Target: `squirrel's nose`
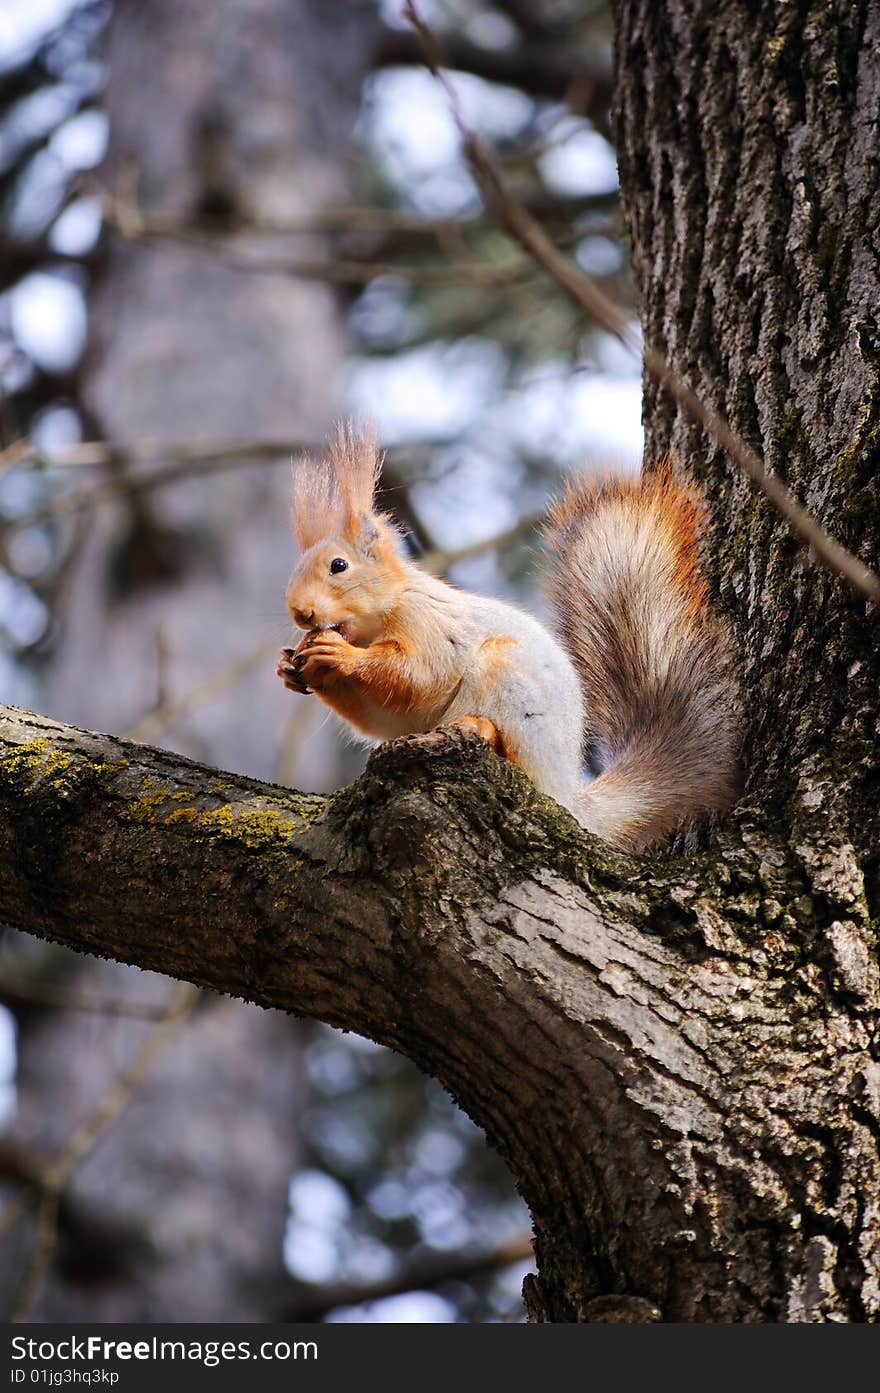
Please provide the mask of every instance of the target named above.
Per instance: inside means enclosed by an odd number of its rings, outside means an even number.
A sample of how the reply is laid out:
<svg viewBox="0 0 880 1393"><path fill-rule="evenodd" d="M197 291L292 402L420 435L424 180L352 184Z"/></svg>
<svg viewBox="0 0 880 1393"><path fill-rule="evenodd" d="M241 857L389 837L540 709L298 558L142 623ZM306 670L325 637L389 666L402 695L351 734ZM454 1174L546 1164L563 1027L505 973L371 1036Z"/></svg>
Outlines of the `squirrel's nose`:
<svg viewBox="0 0 880 1393"><path fill-rule="evenodd" d="M297 624L304 628L309 628L313 627L314 621L314 610L312 609L307 612L303 610L294 608L293 612L293 616Z"/></svg>

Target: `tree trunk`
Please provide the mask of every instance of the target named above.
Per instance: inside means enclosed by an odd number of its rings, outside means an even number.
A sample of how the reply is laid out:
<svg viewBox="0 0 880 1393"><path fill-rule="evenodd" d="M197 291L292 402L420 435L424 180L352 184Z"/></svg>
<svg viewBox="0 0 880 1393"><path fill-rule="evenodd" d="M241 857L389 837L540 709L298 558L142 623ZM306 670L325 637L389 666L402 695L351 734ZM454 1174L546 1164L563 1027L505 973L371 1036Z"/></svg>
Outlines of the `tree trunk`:
<svg viewBox="0 0 880 1393"><path fill-rule="evenodd" d="M718 409L828 530L876 569L880 558L880 292L877 112L880 107L880 5L874 0L688 6L673 0L619 0L617 7L617 127L622 189L631 230L645 336L705 400ZM650 381L644 401L649 458L672 449L698 477L710 500L712 526L705 554L722 604L736 621L742 656L746 794L734 875L741 908L709 946L724 953L744 933L750 943L735 971L778 982L791 997L787 1042L752 1037L749 1069L735 1093L736 1128L759 1154L739 1226L745 1235L760 1218L760 1171L767 1164L786 1199L769 1242L765 1275L758 1245L744 1291L722 1303L737 1318L877 1319L880 1204L877 928L880 909L877 734L880 657L876 608L816 566L768 505ZM717 1296L706 1309L718 1319ZM744 868L757 855L757 875Z"/></svg>
<svg viewBox="0 0 880 1393"><path fill-rule="evenodd" d="M877 566L880 506L880 261L877 250L880 210L877 116L880 105L880 4L875 0L813 0L692 6L673 0L619 0L617 7L617 128L622 191L631 232L645 336L762 457L824 526L870 565ZM673 449L691 468L710 495L714 530L707 552L722 602L738 623L744 662L749 786L760 799L772 788L776 807L789 817L806 792L839 809L842 822L876 814L876 619L859 596L815 566L772 509L651 382L646 383L645 414L649 456Z"/></svg>
<svg viewBox="0 0 880 1393"><path fill-rule="evenodd" d="M708 565L741 637L747 794L708 848L696 854L625 857L583 833L515 769L464 737L423 736L379 750L361 781L327 803L7 711L0 728L0 916L26 930L361 1031L404 1052L441 1079L504 1155L534 1217L539 1272L526 1293L535 1320L866 1321L880 1316L880 1080L876 927L880 906L876 744L880 666L876 615L840 582L817 570L721 455L648 387L651 451L673 447L706 487L711 517ZM878 561L876 279L870 219L879 205L869 143L880 91L878 4L702 6L620 0L618 47L621 167L649 341L757 448L831 531L874 565Z"/></svg>

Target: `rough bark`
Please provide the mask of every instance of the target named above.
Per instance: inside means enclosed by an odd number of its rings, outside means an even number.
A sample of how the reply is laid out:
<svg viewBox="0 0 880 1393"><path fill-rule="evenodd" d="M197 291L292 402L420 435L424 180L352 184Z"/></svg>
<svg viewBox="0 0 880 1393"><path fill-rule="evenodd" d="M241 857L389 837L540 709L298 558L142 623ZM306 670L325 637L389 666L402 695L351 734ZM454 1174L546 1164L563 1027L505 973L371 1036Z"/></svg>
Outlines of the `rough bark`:
<svg viewBox="0 0 880 1393"><path fill-rule="evenodd" d="M694 389L718 410L831 532L874 568L880 559L880 329L876 312L880 297L880 167L877 160L877 113L880 108L880 5L874 0L786 0L782 3L687 4L682 0L619 0L617 7L617 125L622 194L631 231L645 339L664 351ZM748 767L759 795L773 784L778 803L824 781L869 810L876 801L877 618L858 596L814 565L771 508L649 381L644 410L650 452L677 451L711 494L714 531L707 553L722 602L739 624L748 702Z"/></svg>
<svg viewBox="0 0 880 1393"><path fill-rule="evenodd" d="M359 783L329 801L227 776L163 753L88 734L7 709L0 732L0 918L33 932L360 1032L404 1052L440 1078L504 1155L533 1214L540 1271L528 1294L533 1317L556 1320L590 1319L597 1298L620 1293L642 1319L648 1303L669 1320L863 1319L880 1309L876 1204L870 1203L880 1125L880 1071L868 1053L878 984L858 936L816 928L815 905L854 893L846 875L830 872L821 891L788 847L770 842L746 816L716 854L670 862L625 858L588 836L512 767L465 738L438 736L397 743L378 752Z"/></svg>
<svg viewBox="0 0 880 1393"><path fill-rule="evenodd" d="M880 556L880 400L877 113L880 102L880 7L875 0L687 5L675 0L618 0L617 10L617 126L621 179L648 342L661 349L690 385L728 419L829 531L876 569ZM877 932L880 909L878 838L878 619L875 607L814 565L770 507L656 387L647 381L644 410L649 455L673 450L700 480L711 502L706 561L740 638L749 835L776 849L754 876L742 880L743 906L772 938L780 934L797 956L782 976L793 991L811 976L816 1034L803 1036L799 1010L789 1016L811 1074L825 1074L817 1094L789 1090L787 1065L769 1038L758 1049L769 1081L775 1073L779 1092L764 1091L762 1101L791 1133L784 1170L800 1172L800 1205L793 1215L813 1263L804 1288L820 1294L819 1318L877 1319ZM794 1272L790 1248L777 1253L779 1273ZM794 881L777 882L777 864L799 867ZM775 1164L776 1144L759 1159Z"/></svg>

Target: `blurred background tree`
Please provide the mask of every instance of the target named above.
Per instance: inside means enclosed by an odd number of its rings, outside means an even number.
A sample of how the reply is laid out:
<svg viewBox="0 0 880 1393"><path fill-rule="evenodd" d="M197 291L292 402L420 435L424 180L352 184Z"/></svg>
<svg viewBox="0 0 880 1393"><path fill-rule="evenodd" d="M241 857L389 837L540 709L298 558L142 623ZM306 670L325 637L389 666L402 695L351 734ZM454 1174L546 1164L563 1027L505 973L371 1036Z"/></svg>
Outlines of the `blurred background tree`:
<svg viewBox="0 0 880 1393"><path fill-rule="evenodd" d="M288 635L282 592L294 555L287 522L288 460L347 412L376 419L386 447L385 498L419 549L458 582L541 605L533 589L534 521L562 473L592 453L637 462L641 447L639 371L603 333L592 331L487 217L461 156L452 117L395 2L285 0L15 0L0 15L0 409L0 613L2 698L87 726L132 734L220 767L323 791L352 779L363 762L316 703L290 697L274 676L274 653ZM366 1041L223 999L173 990L167 981L6 932L0 954L2 1111L0 1293L6 1312L37 1319L197 1319L517 1320L528 1257L528 1214L474 1126L409 1063ZM422 8L443 39L468 121L495 142L515 193L620 303L632 304L610 129L612 23L605 0L439 0Z"/></svg>

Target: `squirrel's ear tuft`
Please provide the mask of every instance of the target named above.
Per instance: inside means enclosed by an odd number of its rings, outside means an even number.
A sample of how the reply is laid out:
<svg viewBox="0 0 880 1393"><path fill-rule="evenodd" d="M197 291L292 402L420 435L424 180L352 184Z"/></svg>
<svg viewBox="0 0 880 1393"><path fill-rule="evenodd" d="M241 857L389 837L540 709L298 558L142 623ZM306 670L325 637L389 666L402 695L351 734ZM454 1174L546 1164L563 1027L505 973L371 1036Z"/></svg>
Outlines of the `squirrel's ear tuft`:
<svg viewBox="0 0 880 1393"><path fill-rule="evenodd" d="M365 528L370 526L374 496L381 472L382 458L379 450L377 433L372 426L355 427L351 422L339 424L330 446L329 456L343 512L343 534L355 541L359 540Z"/></svg>
<svg viewBox="0 0 880 1393"><path fill-rule="evenodd" d="M292 523L300 549L304 552L323 539L340 533L343 511L333 472L328 463L304 456L293 462L292 499Z"/></svg>
<svg viewBox="0 0 880 1393"><path fill-rule="evenodd" d="M384 519L373 514L373 500L382 465L376 432L372 427L355 428L351 422L339 424L329 446L328 459L318 461L307 456L294 463L293 478L293 525L301 549L306 550L321 540L332 537L344 537L356 544L371 547L378 538Z"/></svg>

